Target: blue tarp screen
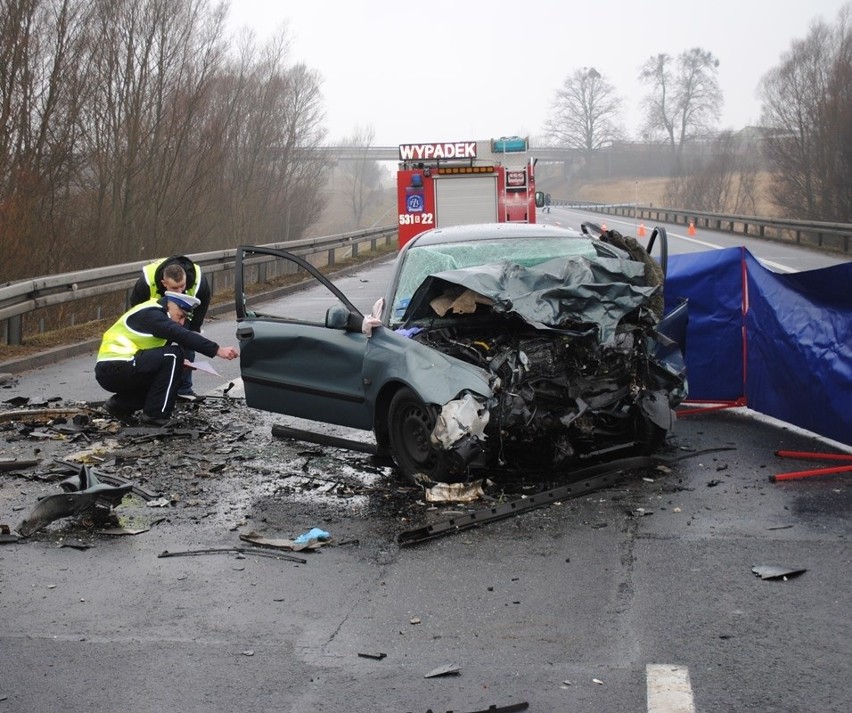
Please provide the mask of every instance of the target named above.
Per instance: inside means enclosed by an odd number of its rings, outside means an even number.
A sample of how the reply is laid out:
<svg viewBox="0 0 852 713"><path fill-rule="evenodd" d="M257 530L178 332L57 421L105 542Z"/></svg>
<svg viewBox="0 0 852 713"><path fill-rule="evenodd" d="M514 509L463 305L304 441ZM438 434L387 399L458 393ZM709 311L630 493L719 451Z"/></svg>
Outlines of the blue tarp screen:
<svg viewBox="0 0 852 713"><path fill-rule="evenodd" d="M670 256L666 288L667 310L684 298L690 300L686 350L690 400L732 402L743 399L750 408L838 441L852 445L852 263L792 274L778 274L764 267L744 247Z"/></svg>

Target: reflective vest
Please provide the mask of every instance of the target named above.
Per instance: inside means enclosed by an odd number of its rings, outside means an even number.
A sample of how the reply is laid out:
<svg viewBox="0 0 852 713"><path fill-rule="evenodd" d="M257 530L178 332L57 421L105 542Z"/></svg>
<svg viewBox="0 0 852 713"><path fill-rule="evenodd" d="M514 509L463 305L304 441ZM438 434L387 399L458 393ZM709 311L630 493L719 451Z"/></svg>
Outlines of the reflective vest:
<svg viewBox="0 0 852 713"><path fill-rule="evenodd" d="M163 287L157 282L156 275L158 268L171 258L164 258L148 264L142 268L143 276L149 288L149 293L152 298L161 294L159 290ZM193 263L195 279L192 287L187 289L185 293L195 297L199 289L201 280L201 269L197 264ZM187 282L189 282L189 276L187 276Z"/></svg>
<svg viewBox="0 0 852 713"><path fill-rule="evenodd" d="M143 309L154 307L162 308L157 299L151 299L130 309L120 318L104 333L96 361L129 361L133 359L137 351L165 346L168 340L146 333L135 331L126 324L129 316Z"/></svg>

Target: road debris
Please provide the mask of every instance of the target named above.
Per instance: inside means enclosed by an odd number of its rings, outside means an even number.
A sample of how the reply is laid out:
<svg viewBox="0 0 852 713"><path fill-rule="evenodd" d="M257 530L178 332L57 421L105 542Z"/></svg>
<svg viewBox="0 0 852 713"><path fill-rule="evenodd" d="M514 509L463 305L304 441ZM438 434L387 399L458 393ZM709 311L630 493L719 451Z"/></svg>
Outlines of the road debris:
<svg viewBox="0 0 852 713"><path fill-rule="evenodd" d="M424 678L431 678L454 675L460 675L460 666L456 664L447 664L436 668L424 675Z"/></svg>
<svg viewBox="0 0 852 713"><path fill-rule="evenodd" d="M807 571L805 568L799 568L776 565L757 565L752 568L752 572L757 576L764 580L781 579L786 581L790 578L797 576Z"/></svg>
<svg viewBox="0 0 852 713"><path fill-rule="evenodd" d="M328 542L328 537L323 538L315 537L306 539L302 541L296 540L277 538L267 538L255 532L251 532L247 534L240 534L240 540L254 544L261 547L265 547L295 551L316 550Z"/></svg>
<svg viewBox="0 0 852 713"><path fill-rule="evenodd" d="M259 549L254 549L238 547L224 547L220 548L207 548L195 550L173 552L165 550L158 555L158 558L163 558L217 554L235 554L243 558L250 556L257 556L270 558L294 562L301 564L307 564L307 560L282 553Z"/></svg>
<svg viewBox="0 0 852 713"><path fill-rule="evenodd" d="M47 496L41 500L17 529L22 537L28 537L55 520L66 517L81 515L91 517L94 523L105 523L111 517L112 511L132 489L132 484L128 482L112 485L102 482L90 466L81 466L77 475L62 481L61 486L66 492Z"/></svg>

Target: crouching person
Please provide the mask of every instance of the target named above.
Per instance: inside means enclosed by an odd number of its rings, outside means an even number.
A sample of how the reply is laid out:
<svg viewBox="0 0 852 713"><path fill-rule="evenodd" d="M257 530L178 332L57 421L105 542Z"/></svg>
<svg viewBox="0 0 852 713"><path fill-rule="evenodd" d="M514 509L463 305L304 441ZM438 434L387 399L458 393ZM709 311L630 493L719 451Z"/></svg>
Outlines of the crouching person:
<svg viewBox="0 0 852 713"><path fill-rule="evenodd" d="M131 308L104 333L95 366L95 377L101 387L115 394L104 403L105 409L118 419L128 419L135 410L142 410L141 422L162 427L170 418L183 375L184 350L198 352L212 358L216 356L230 360L239 356L238 350L231 346L221 346L184 326L201 300L188 294L166 291L163 297L151 299Z"/></svg>

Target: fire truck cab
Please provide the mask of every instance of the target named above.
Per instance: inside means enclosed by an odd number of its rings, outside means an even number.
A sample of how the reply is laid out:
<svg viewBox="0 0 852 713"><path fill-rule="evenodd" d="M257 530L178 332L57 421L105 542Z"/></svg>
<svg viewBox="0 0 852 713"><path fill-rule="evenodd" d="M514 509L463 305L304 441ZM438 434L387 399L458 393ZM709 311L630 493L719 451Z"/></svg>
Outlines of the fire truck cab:
<svg viewBox="0 0 852 713"><path fill-rule="evenodd" d="M399 247L421 232L432 228L475 223L506 222L535 223L535 197L534 162L528 157L528 139L514 136L482 141L463 141L444 143L406 144L399 145L398 197Z"/></svg>

